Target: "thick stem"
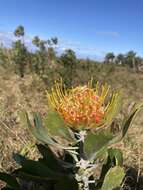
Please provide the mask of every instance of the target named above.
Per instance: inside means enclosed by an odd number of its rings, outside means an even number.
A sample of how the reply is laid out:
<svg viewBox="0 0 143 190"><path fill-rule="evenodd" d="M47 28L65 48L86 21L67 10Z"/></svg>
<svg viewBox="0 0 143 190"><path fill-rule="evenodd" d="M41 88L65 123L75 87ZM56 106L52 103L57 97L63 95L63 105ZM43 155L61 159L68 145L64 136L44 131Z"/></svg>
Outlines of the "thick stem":
<svg viewBox="0 0 143 190"><path fill-rule="evenodd" d="M78 173L77 172L76 178L79 183L80 188L84 190L89 190L89 184L91 183L95 183L95 181L93 180L89 180L89 179L92 174L93 168L95 168L95 165L91 164L89 160L88 161L86 155L85 157L84 148L84 144L85 138L87 134L87 132L85 131L80 131L77 135L79 139L78 141L79 145L79 160L80 161L76 162L76 166L79 168Z"/></svg>

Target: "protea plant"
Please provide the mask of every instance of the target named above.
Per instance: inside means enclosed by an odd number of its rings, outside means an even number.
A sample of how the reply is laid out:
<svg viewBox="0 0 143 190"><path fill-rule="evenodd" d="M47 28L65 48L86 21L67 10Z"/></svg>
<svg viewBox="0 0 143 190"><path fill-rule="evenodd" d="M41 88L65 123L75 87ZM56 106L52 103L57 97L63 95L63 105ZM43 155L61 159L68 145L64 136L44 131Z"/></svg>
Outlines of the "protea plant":
<svg viewBox="0 0 143 190"><path fill-rule="evenodd" d="M11 174L10 175L2 173L0 174L0 178L7 182L9 189L26 189L27 187L36 190L99 190L97 189L106 190L118 189L123 180L125 174L123 166L123 159L121 151L112 146L123 139L136 114L142 106L135 104L129 116L122 121L118 121L117 116L121 109L122 104L120 92L113 92L108 85L100 85L97 83L94 89L91 80L86 86L80 86L67 90L61 82L55 84L51 91L52 92L47 92L48 101L50 110L45 118L42 119L39 113L33 113L34 118L32 123L30 120L27 113L25 114L29 129L41 144L36 144L43 157L36 161L30 160L20 155L14 155L15 160L19 162L22 167ZM115 128L118 125L118 130L115 134L112 129L113 124ZM52 147L57 148L53 151Z"/></svg>

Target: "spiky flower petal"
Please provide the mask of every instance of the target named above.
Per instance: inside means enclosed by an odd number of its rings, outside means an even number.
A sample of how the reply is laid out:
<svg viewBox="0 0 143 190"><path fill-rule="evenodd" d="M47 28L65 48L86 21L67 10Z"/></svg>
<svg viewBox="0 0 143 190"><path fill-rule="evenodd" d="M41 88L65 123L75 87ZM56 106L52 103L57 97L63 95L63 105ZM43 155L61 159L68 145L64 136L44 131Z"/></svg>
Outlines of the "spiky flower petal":
<svg viewBox="0 0 143 190"><path fill-rule="evenodd" d="M88 85L75 87L69 90L65 90L63 85L62 82L60 83L55 83L55 85L51 93L47 93L49 103L60 115L65 121L66 123L72 127L77 128L80 126L84 126L84 128L92 128L99 125L103 124L108 120L112 120L112 118L117 108L119 94L117 93L113 93L108 103L105 103L105 99L106 100L109 93L109 86L105 85L102 85L100 89L98 84L98 82L95 89L94 87L93 89L91 81Z"/></svg>

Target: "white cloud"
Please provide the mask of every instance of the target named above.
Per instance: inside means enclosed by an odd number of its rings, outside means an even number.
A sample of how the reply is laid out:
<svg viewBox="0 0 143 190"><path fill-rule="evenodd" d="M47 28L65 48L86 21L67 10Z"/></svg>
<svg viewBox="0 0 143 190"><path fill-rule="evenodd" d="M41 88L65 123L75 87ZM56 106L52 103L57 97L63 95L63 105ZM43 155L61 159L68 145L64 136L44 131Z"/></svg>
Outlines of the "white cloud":
<svg viewBox="0 0 143 190"><path fill-rule="evenodd" d="M66 49L72 49L77 52L80 53L90 55L94 54L98 51L96 47L92 47L88 45L89 46L85 45L84 45L79 42L73 42L64 40L60 40L59 43L59 49L65 50Z"/></svg>
<svg viewBox="0 0 143 190"><path fill-rule="evenodd" d="M118 32L114 31L98 31L97 30L96 35L106 36L111 37L119 37L120 35Z"/></svg>

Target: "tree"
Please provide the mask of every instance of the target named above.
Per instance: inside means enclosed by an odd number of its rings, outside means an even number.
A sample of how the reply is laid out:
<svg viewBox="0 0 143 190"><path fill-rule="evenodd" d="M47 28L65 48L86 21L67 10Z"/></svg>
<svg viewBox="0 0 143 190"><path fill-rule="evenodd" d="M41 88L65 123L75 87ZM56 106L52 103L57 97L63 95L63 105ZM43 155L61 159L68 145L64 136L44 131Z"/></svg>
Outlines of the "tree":
<svg viewBox="0 0 143 190"><path fill-rule="evenodd" d="M66 51L61 55L60 60L64 67L63 79L64 77L65 81L64 79L66 85L68 86L66 87L71 87L73 82L73 79L75 75L76 66L77 62L77 59L74 51L70 49L66 49L68 50L64 50Z"/></svg>
<svg viewBox="0 0 143 190"><path fill-rule="evenodd" d="M37 36L35 36L32 41L33 45L34 45L40 49L41 51L45 51L46 50L46 46L47 42L48 41L42 40Z"/></svg>
<svg viewBox="0 0 143 190"><path fill-rule="evenodd" d="M57 37L53 37L55 38L50 38L52 39L48 40L48 46L49 44L48 49L48 62L52 64L53 65L52 63L54 63L56 59L56 47L58 43L58 38Z"/></svg>
<svg viewBox="0 0 143 190"><path fill-rule="evenodd" d="M21 26L19 26L15 29L14 34L17 38L18 37L24 36L25 32L24 31L24 27L20 25Z"/></svg>
<svg viewBox="0 0 143 190"><path fill-rule="evenodd" d="M136 52L135 52L131 50L132 51L127 52L126 57L126 64L130 66L128 67L135 68L135 64Z"/></svg>
<svg viewBox="0 0 143 190"><path fill-rule="evenodd" d="M53 37L53 38L47 40L47 43L49 47L56 46L58 43L58 38L57 37Z"/></svg>
<svg viewBox="0 0 143 190"><path fill-rule="evenodd" d="M39 47L40 39L38 36L35 36L32 41L33 45L36 45L34 46Z"/></svg>
<svg viewBox="0 0 143 190"><path fill-rule="evenodd" d="M13 42L12 50L13 52L13 60L16 65L16 69L17 68L19 73L21 77L24 77L25 68L27 63L27 59L28 51L24 43L24 38L25 33L24 31L24 27L20 25L20 26L17 27L14 32L14 35L19 38L21 37L23 40L19 39L17 41Z"/></svg>
<svg viewBox="0 0 143 190"><path fill-rule="evenodd" d="M59 40L55 37L56 38L52 38L48 40L42 40L37 36L35 36L32 41L33 45L34 45L38 48L35 54L34 63L34 67L37 74L42 74L42 75L46 72L47 72L48 67L52 67L53 60L57 59L56 58L56 55L55 50L53 46L56 45L57 45L58 41Z"/></svg>
<svg viewBox="0 0 143 190"><path fill-rule="evenodd" d="M75 66L76 62L76 56L74 51L70 49L69 49L65 50L65 52L61 55L61 59L62 63L66 66L69 66L73 68Z"/></svg>
<svg viewBox="0 0 143 190"><path fill-rule="evenodd" d="M125 58L123 54L119 53L121 54L118 54L116 58L117 62L117 64L122 64L120 65L124 64L124 62Z"/></svg>
<svg viewBox="0 0 143 190"><path fill-rule="evenodd" d="M28 53L27 49L24 44L21 43L21 40L17 40L17 41L13 43L12 49L13 53L13 60L16 66L16 69L17 67L19 73L21 77L24 77L25 70L27 63L27 57Z"/></svg>
<svg viewBox="0 0 143 190"><path fill-rule="evenodd" d="M15 37L21 38L23 42L24 45L24 36L25 34L24 27L21 25L17 27L14 32Z"/></svg>
<svg viewBox="0 0 143 190"><path fill-rule="evenodd" d="M109 63L113 63L113 61L115 57L114 53L112 52L110 52L106 54L105 58L105 62Z"/></svg>
<svg viewBox="0 0 143 190"><path fill-rule="evenodd" d="M135 59L135 68L137 72L139 72L141 67L142 67L142 65L143 59L139 56L138 55Z"/></svg>
<svg viewBox="0 0 143 190"><path fill-rule="evenodd" d="M58 43L58 38L56 37L52 38L51 37L51 41L53 45L57 45Z"/></svg>

